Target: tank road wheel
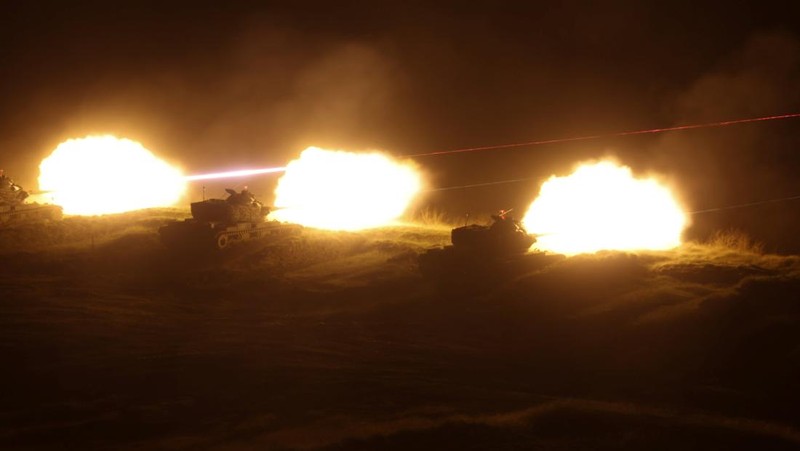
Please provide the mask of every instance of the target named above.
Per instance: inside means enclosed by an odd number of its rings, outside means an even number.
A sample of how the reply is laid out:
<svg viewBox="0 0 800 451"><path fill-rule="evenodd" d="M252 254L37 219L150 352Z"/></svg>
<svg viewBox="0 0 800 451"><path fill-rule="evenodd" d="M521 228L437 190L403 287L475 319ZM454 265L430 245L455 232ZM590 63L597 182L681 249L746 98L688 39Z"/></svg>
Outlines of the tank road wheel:
<svg viewBox="0 0 800 451"><path fill-rule="evenodd" d="M216 241L217 248L221 250L226 248L228 246L229 242L228 236L223 234L217 237L217 243Z"/></svg>

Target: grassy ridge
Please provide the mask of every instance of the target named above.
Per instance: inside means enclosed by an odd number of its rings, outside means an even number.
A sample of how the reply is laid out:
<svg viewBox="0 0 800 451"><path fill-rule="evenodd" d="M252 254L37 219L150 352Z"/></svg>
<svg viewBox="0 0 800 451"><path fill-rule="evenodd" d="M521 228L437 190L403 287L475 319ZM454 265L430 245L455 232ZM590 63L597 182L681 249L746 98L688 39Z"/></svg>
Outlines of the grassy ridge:
<svg viewBox="0 0 800 451"><path fill-rule="evenodd" d="M560 259L471 290L469 274L458 281L462 288L454 291L419 276L415 257L427 248L448 242L447 227L398 226L357 233L339 233L307 229L298 237L250 242L204 258L169 253L158 240L157 226L186 212L158 210L94 218L69 218L63 222L0 232L0 253L9 263L0 274L0 348L6 364L0 380L8 389L0 406L0 444L7 448L70 446L86 449L120 448L413 449L477 448L616 449L620 447L668 449L690 442L705 449L728 449L736 444L788 450L799 442L796 408L800 395L795 382L800 374L800 258L765 254L740 237L725 236L706 244L692 243L674 251L631 254L610 252Z"/></svg>

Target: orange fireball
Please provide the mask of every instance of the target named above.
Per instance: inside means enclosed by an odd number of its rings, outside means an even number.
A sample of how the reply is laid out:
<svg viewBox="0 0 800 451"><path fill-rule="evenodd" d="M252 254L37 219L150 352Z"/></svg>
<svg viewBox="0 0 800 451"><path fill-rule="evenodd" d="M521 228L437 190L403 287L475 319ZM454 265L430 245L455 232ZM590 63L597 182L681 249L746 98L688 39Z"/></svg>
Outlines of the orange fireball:
<svg viewBox="0 0 800 451"><path fill-rule="evenodd" d="M398 161L387 155L379 152L361 153L327 150L314 147L309 147L301 153L300 157L287 165L285 174L280 178L275 193L275 206L279 209L271 214L274 218L311 227L334 230L358 230L390 224L404 213L422 187L421 176L415 166L410 163Z"/></svg>
<svg viewBox="0 0 800 451"><path fill-rule="evenodd" d="M537 248L570 255L607 250L663 250L673 248L681 244L681 235L688 222L687 216L669 188L654 178L635 178L630 168L608 161L580 165L571 175L563 177L553 176L542 185L539 195L531 205L523 220L524 225L530 233L538 234Z"/></svg>
<svg viewBox="0 0 800 451"><path fill-rule="evenodd" d="M40 165L39 188L47 193L54 203L63 207L65 213L76 215L93 215L117 213L146 208L171 206L180 200L186 189L186 182L180 171L158 158L138 142L107 135L67 140L59 145Z"/></svg>

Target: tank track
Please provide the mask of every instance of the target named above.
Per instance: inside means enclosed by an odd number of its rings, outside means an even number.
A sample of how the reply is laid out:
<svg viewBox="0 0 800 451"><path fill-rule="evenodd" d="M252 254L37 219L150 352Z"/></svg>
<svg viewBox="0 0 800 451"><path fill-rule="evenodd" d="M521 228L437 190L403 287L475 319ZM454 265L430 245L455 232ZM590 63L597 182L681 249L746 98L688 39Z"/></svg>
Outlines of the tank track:
<svg viewBox="0 0 800 451"><path fill-rule="evenodd" d="M287 224L276 221L269 221L258 223L248 223L228 224L204 222L193 219L187 219L183 221L176 221L161 227L159 231L162 242L168 247L181 250L202 249L211 249L222 250L237 243L270 237L275 238L296 235L301 232L302 227L294 224Z"/></svg>

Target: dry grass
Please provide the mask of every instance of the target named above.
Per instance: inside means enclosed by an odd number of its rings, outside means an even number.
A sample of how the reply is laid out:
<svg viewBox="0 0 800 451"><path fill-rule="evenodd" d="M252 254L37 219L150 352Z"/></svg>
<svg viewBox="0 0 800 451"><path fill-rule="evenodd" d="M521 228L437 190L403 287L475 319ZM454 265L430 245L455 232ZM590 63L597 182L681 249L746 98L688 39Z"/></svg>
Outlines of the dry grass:
<svg viewBox="0 0 800 451"><path fill-rule="evenodd" d="M425 227L439 229L451 229L458 226L459 220L448 214L440 210L426 207L408 213L405 217L403 223Z"/></svg>
<svg viewBox="0 0 800 451"><path fill-rule="evenodd" d="M794 407L797 403L800 257L763 254L744 236L727 233L707 243L693 243L671 252L637 253L609 252L565 258L545 267L487 283L487 290L462 289L479 278L456 273L458 290L432 284L418 276L415 256L427 246L449 239L449 227L395 226L354 233L305 229L300 236L243 243L207 260L174 258L158 242L157 226L186 212L152 211L93 218L70 218L27 233L6 258L14 264L0 275L0 339L7 353L4 385L15 388L4 395L0 447L35 449L63 446L81 449L190 447L234 449L324 447L328 449L532 449L616 449L621 442L631 449L678 448L703 433L709 449L761 449L780 440L796 446ZM93 228L105 241L89 253L87 247L62 248L57 259L45 242L73 243ZM23 230L0 234L0 251L6 241ZM431 211L428 221L442 224L443 216Z"/></svg>
<svg viewBox="0 0 800 451"><path fill-rule="evenodd" d="M707 243L710 247L728 249L743 253L756 254L763 254L764 243L755 241L742 231L734 229L727 229L729 230L718 231L713 235Z"/></svg>
<svg viewBox="0 0 800 451"><path fill-rule="evenodd" d="M26 252L47 250L51 251L77 249L102 245L129 235L156 233L159 227L168 221L181 219L191 216L187 209L150 209L126 213L91 217L69 216L62 220L15 226L0 229L0 253L9 252Z"/></svg>
<svg viewBox="0 0 800 451"><path fill-rule="evenodd" d="M654 254L662 256L654 267L682 266L687 267L714 266L718 268L738 268L750 271L777 271L788 274L800 274L800 257L793 255L777 255L764 252L763 244L753 240L746 233L736 230L717 231L708 241L702 243L694 242L686 243L674 251Z"/></svg>

